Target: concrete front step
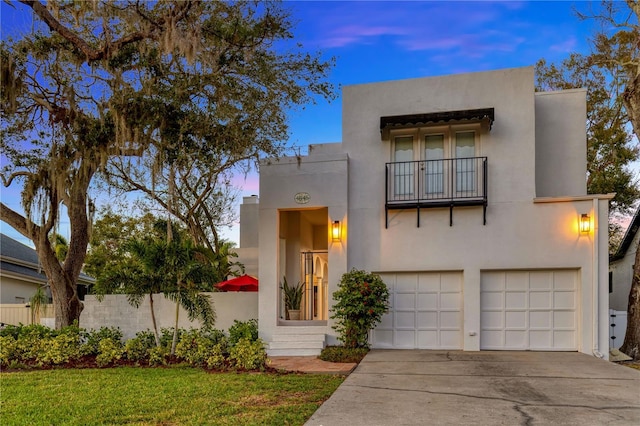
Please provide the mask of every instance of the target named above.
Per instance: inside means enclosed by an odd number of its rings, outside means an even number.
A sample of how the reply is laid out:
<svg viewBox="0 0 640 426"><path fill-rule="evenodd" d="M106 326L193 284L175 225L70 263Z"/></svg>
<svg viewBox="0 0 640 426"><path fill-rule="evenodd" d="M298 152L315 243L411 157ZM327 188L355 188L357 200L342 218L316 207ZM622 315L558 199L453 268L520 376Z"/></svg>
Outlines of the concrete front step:
<svg viewBox="0 0 640 426"><path fill-rule="evenodd" d="M286 348L295 349L323 349L325 345L324 341L298 341L300 342L292 341L285 341L287 342L279 341L272 341L268 344L270 349L288 349Z"/></svg>
<svg viewBox="0 0 640 426"><path fill-rule="evenodd" d="M272 337L272 341L277 342L302 342L300 341L309 342L319 341L324 342L325 340L325 334L277 334Z"/></svg>
<svg viewBox="0 0 640 426"><path fill-rule="evenodd" d="M295 332L289 329L280 329L278 333L274 334L269 344L267 352L269 356L294 356L319 355L321 351L325 346L325 337L324 330L311 330L299 329ZM284 334L279 332L284 330Z"/></svg>
<svg viewBox="0 0 640 426"><path fill-rule="evenodd" d="M321 349L293 349L289 348L287 349L268 349L267 352L268 356L316 356L320 355Z"/></svg>

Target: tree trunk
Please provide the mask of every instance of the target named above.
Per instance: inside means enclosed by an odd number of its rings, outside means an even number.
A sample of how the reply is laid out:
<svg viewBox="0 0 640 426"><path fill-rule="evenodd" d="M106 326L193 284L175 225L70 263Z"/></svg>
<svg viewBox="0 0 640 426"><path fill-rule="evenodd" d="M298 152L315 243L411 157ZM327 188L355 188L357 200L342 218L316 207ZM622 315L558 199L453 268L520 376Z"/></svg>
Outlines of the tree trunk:
<svg viewBox="0 0 640 426"><path fill-rule="evenodd" d="M179 313L180 308L180 304L178 300L176 300L175 322L174 326L174 330L171 349L170 353L172 357L173 355L174 357L177 344L178 333Z"/></svg>
<svg viewBox="0 0 640 426"><path fill-rule="evenodd" d="M627 327L624 342L620 349L620 351L635 359L640 359L640 239L636 248L635 262L633 268L633 275L628 304Z"/></svg>
<svg viewBox="0 0 640 426"><path fill-rule="evenodd" d="M149 299L151 315L155 341L156 345L156 347L160 347L161 345L157 325L154 309L153 293L149 293Z"/></svg>

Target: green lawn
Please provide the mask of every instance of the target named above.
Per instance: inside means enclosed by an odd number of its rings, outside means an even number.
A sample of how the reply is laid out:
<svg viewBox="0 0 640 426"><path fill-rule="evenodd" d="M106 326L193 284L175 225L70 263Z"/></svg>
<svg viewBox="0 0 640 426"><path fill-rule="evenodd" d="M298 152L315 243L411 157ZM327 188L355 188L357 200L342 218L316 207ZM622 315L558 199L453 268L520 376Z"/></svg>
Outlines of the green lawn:
<svg viewBox="0 0 640 426"><path fill-rule="evenodd" d="M345 378L339 376L286 374L282 375L263 373L210 373L200 369L187 367L155 368L122 367L107 369L62 369L39 371L0 373L0 425L110 425L124 424L147 425L302 425L335 390Z"/></svg>

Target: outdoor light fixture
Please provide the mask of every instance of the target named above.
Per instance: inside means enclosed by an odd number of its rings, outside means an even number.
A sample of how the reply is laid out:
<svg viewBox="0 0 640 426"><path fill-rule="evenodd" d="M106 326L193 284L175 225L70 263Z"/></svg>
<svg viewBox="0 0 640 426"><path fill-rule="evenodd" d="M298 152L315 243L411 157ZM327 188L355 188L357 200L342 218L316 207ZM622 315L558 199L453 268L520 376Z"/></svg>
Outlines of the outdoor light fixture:
<svg viewBox="0 0 640 426"><path fill-rule="evenodd" d="M582 233L586 233L590 232L590 218L588 214L581 214L580 221L579 225L581 234Z"/></svg>
<svg viewBox="0 0 640 426"><path fill-rule="evenodd" d="M331 235L332 235L332 239L335 243L341 240L341 226L340 221L335 220L337 221L333 221Z"/></svg>

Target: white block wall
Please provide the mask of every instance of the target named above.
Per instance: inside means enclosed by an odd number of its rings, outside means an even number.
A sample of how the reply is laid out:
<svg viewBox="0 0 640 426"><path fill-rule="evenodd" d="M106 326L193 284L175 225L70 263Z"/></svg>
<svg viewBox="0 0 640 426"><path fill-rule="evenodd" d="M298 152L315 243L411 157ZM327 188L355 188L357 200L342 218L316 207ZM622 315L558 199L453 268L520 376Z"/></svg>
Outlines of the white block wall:
<svg viewBox="0 0 640 426"><path fill-rule="evenodd" d="M87 329L98 329L102 327L118 327L123 333L125 339L133 338L137 332L152 329L152 323L148 295L137 309L129 304L125 295L107 295L100 303L94 295L87 295L84 302L84 307L80 319L80 327ZM226 331L233 324L234 320L245 321L258 318L258 292L219 292L217 293L206 293L210 296L216 315L215 328ZM156 320L159 329L173 327L175 319L175 303L167 299L161 293L153 296ZM179 315L179 328L200 328L200 321L190 322L186 312L181 307Z"/></svg>

